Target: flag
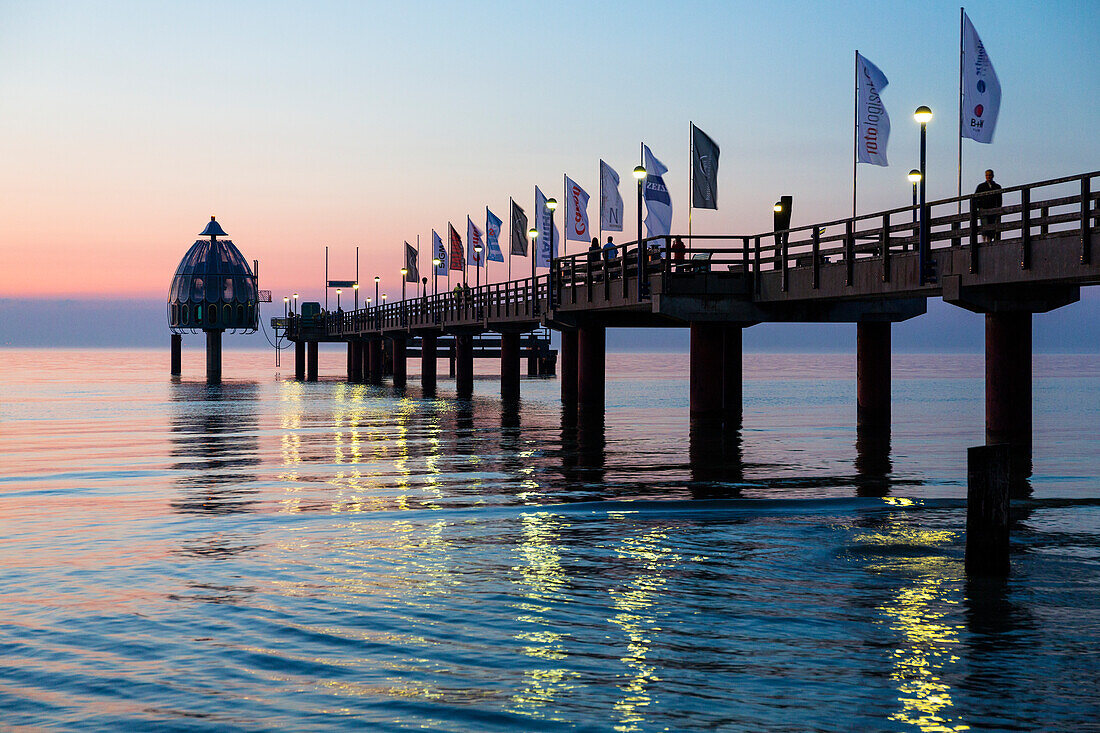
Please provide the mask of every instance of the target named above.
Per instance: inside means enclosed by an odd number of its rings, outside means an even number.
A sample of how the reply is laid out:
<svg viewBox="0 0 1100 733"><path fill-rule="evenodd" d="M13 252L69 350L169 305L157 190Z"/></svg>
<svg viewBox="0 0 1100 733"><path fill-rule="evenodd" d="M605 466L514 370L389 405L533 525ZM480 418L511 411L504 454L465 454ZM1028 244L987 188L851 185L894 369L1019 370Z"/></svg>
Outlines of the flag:
<svg viewBox="0 0 1100 733"><path fill-rule="evenodd" d="M565 224L567 240L589 242L591 238L590 234L587 207L590 197L584 190L567 176L565 176L566 213Z"/></svg>
<svg viewBox="0 0 1100 733"><path fill-rule="evenodd" d="M405 282L419 283L419 275L417 265L418 251L407 242L405 242L405 270L406 268Z"/></svg>
<svg viewBox="0 0 1100 733"><path fill-rule="evenodd" d="M438 259L439 263L435 268L435 275L448 276L448 252L441 239L434 229L432 231L432 238L434 255L434 259Z"/></svg>
<svg viewBox="0 0 1100 733"><path fill-rule="evenodd" d="M463 244L460 235L449 222L450 253L449 258L449 269L452 270L464 271L463 261L464 262Z"/></svg>
<svg viewBox="0 0 1100 733"><path fill-rule="evenodd" d="M503 221L486 208L486 242L487 248L486 261L491 261L504 262L504 258L499 245L499 238Z"/></svg>
<svg viewBox="0 0 1100 733"><path fill-rule="evenodd" d="M990 59L975 29L964 11L962 34L962 118L961 123L962 135L983 143L991 143L999 111L1001 96L1001 88Z"/></svg>
<svg viewBox="0 0 1100 733"><path fill-rule="evenodd" d="M717 209L717 176L720 147L705 133L692 123L691 127L692 147L692 176L693 180L692 203L693 208L710 209Z"/></svg>
<svg viewBox="0 0 1100 733"><path fill-rule="evenodd" d="M535 190L535 207L536 225L538 232L535 267L550 267L552 259L556 257L559 238L556 225L551 228L552 222L551 212L546 207L547 198L536 185Z"/></svg>
<svg viewBox="0 0 1100 733"><path fill-rule="evenodd" d="M510 255L527 256L528 221L525 213L519 205L510 200L510 215L511 223L510 246Z"/></svg>
<svg viewBox="0 0 1100 733"><path fill-rule="evenodd" d="M467 238L467 243L468 265L476 267L481 266L482 262L482 254L476 250L480 249L484 250L484 244L483 235L480 229L475 226L468 215Z"/></svg>
<svg viewBox="0 0 1100 733"><path fill-rule="evenodd" d="M622 231L623 227L624 204L618 188L620 179L616 171L601 159L600 164L600 229L608 231Z"/></svg>
<svg viewBox="0 0 1100 733"><path fill-rule="evenodd" d="M876 66L857 52L856 120L857 162L882 166L888 166L886 153L890 126L889 117L879 95L888 84L888 80Z"/></svg>
<svg viewBox="0 0 1100 733"><path fill-rule="evenodd" d="M645 224L647 231L647 236L659 236L671 234L672 208L670 195L662 177L668 171L667 167L653 156L648 146L643 145L644 163L647 173L645 181L643 198L646 204L646 213Z"/></svg>

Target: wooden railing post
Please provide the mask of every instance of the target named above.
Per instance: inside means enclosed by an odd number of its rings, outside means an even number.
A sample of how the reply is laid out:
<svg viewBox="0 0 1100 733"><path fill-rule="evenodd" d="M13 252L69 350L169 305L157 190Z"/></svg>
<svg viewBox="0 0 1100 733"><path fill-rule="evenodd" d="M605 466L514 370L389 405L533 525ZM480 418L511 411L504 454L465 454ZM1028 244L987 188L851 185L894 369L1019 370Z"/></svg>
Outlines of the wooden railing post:
<svg viewBox="0 0 1100 733"><path fill-rule="evenodd" d="M761 291L761 237L756 235L754 245L754 283L755 291L758 295Z"/></svg>
<svg viewBox="0 0 1100 733"><path fill-rule="evenodd" d="M890 213L883 214L882 225L881 239L882 257L882 282L890 282Z"/></svg>
<svg viewBox="0 0 1100 733"><path fill-rule="evenodd" d="M812 259L811 263L812 273L812 280L811 285L812 289L819 289L820 259L820 235L818 227L814 226L812 233Z"/></svg>
<svg viewBox="0 0 1100 733"><path fill-rule="evenodd" d="M1084 175L1081 180L1080 224L1081 234L1081 264L1091 264L1091 223L1090 208L1092 210L1090 176Z"/></svg>
<svg viewBox="0 0 1100 733"><path fill-rule="evenodd" d="M846 265L846 285L850 287L854 285L854 231L855 219L850 219L846 221L844 258Z"/></svg>
<svg viewBox="0 0 1100 733"><path fill-rule="evenodd" d="M1021 269L1030 270L1031 262L1030 190L1025 188L1021 190L1021 226L1022 246Z"/></svg>
<svg viewBox="0 0 1100 733"><path fill-rule="evenodd" d="M977 209L971 205L969 212L969 231L970 263L969 270L971 274L977 274L979 270L979 253L980 249L979 240L979 227Z"/></svg>

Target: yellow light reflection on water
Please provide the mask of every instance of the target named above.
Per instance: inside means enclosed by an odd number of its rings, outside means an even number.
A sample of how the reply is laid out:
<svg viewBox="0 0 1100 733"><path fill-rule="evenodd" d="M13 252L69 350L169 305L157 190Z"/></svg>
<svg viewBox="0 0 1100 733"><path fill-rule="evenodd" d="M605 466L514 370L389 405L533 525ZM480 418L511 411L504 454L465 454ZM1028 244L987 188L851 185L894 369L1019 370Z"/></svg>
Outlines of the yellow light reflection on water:
<svg viewBox="0 0 1100 733"><path fill-rule="evenodd" d="M618 612L609 620L622 629L626 637L628 654L620 659L630 671L627 676L618 686L622 695L614 704L617 721L613 729L617 731L638 731L644 721L643 710L654 702L649 690L650 685L659 680L655 665L646 660L655 637L660 630L654 608L660 593L666 584L665 571L680 561L680 557L665 545L667 534L663 527L646 532L639 536L625 538L617 550L618 556L640 567L641 572L634 576L625 587L611 590L613 606ZM619 518L627 519L625 511Z"/></svg>
<svg viewBox="0 0 1100 733"><path fill-rule="evenodd" d="M543 665L524 670L525 686L512 697L511 712L543 719L559 720L545 711L556 699L572 689L576 673L560 666L545 666L566 659L568 654L564 644L565 634L553 630L559 623L547 617L553 610L552 604L566 599L568 576L564 570L559 549L561 531L567 526L560 516L547 512L524 513L521 518L522 538L518 549L523 563L513 569L519 574L523 601L514 605L519 611L517 621L534 627L514 634L514 638L521 643L520 652L540 661Z"/></svg>
<svg viewBox="0 0 1100 733"><path fill-rule="evenodd" d="M959 628L948 621L951 607L960 603L961 566L957 560L926 550L941 549L954 542L957 536L952 531L919 529L898 523L882 531L870 533L860 538L864 544L895 548L900 546L922 548L923 554L900 557L888 556L868 568L886 575L912 578L912 582L898 589L893 599L877 609L902 642L891 654L892 669L890 677L897 689L900 708L889 717L890 721L930 733L970 730L968 726L953 716L952 688L943 675L945 668L960 661L955 651L960 647Z"/></svg>

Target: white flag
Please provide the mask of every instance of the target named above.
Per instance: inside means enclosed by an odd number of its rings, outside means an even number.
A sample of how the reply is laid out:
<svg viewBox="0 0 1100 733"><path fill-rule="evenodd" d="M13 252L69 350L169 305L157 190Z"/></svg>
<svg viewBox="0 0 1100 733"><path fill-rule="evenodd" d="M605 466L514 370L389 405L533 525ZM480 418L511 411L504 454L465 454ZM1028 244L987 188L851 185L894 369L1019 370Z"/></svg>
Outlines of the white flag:
<svg viewBox="0 0 1100 733"><path fill-rule="evenodd" d="M983 143L991 143L998 115L1001 98L1001 88L990 59L977 33L967 16L963 12L962 47L962 135Z"/></svg>
<svg viewBox="0 0 1100 733"><path fill-rule="evenodd" d="M880 97L881 92L888 84L887 78L875 65L857 52L857 86L856 90L857 126L857 162L882 166L888 166L886 151L890 128L889 117Z"/></svg>
<svg viewBox="0 0 1100 733"><path fill-rule="evenodd" d="M566 214L565 227L567 240L589 242L591 238L589 227L587 208L590 197L584 190L567 176L565 176Z"/></svg>
<svg viewBox="0 0 1100 733"><path fill-rule="evenodd" d="M672 206L670 196L662 176L668 171L667 167L653 156L648 146L643 146L645 166L647 173L644 183L644 200L646 204L646 213L645 224L648 237L669 235L671 231L672 215Z"/></svg>
<svg viewBox="0 0 1100 733"><path fill-rule="evenodd" d="M601 159L600 164L600 211L601 229L608 231L623 231L623 224L624 204L618 188L620 179L616 171Z"/></svg>
<svg viewBox="0 0 1100 733"><path fill-rule="evenodd" d="M557 255L559 240L556 224L553 228L553 236L551 236L551 213L546 206L547 198L536 185L535 190L535 214L538 234L535 255L536 259L535 263L536 267L550 267L552 261Z"/></svg>

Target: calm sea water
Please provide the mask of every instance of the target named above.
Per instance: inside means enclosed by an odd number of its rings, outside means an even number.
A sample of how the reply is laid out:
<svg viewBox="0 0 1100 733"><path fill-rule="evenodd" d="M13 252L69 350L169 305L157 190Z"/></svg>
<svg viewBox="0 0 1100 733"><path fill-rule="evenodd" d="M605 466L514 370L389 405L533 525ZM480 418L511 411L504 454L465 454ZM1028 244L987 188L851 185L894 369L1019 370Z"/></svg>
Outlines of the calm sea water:
<svg viewBox="0 0 1100 733"><path fill-rule="evenodd" d="M1097 730L1100 713L1100 460L1095 437L1100 406L1100 357L1038 356L1035 363L1035 472L1030 499L1014 503L1012 574L1007 581L968 582L962 570L966 447L983 443L983 365L977 356L895 356L894 427L889 454L857 444L854 423L854 358L847 355L746 355L744 430L726 436L688 424L685 356L610 355L606 425L577 429L562 418L556 379L525 379L520 409L502 409L495 379L477 379L473 400L458 400L444 378L438 399L341 382L342 354L322 354L322 382L300 385L275 372L270 353L226 353L224 385L202 383L202 352L186 352L184 380L169 378L167 351L4 351L0 355L0 729L50 729L692 730Z"/></svg>

